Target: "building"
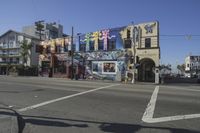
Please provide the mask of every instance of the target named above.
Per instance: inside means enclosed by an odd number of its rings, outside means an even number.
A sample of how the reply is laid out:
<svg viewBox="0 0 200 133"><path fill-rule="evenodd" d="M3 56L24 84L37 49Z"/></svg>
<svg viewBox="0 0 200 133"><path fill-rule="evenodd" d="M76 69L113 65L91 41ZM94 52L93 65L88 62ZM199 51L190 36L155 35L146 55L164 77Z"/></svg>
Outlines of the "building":
<svg viewBox="0 0 200 133"><path fill-rule="evenodd" d="M41 35L42 33L41 39L43 40L47 40L51 39L60 38L64 36L63 31L63 26L59 24L55 23L57 22L51 23L44 23L42 20L41 23L44 27L42 32ZM29 25L31 26L26 26L22 27L22 32L31 36L35 37L39 39L40 37L40 35L39 30L38 32L35 25Z"/></svg>
<svg viewBox="0 0 200 133"><path fill-rule="evenodd" d="M38 55L39 54L35 53L35 48L36 44L39 44L39 40L29 35L11 30L7 31L7 32L0 36L0 74L5 74L7 73L7 69L8 67L14 69L16 68L13 68L19 65L23 65L23 60L21 54L21 47L23 40L27 40L27 42L32 44L32 47L30 51L29 52L30 56L28 57L27 64L25 64L29 66L34 65L38 65Z"/></svg>
<svg viewBox="0 0 200 133"><path fill-rule="evenodd" d="M185 59L185 76L188 77L197 77L198 75L199 73L200 75L200 56L187 56Z"/></svg>
<svg viewBox="0 0 200 133"><path fill-rule="evenodd" d="M40 64L42 68L45 73L49 73L46 68L52 68L48 69L52 75L50 76L63 75L63 77L73 78L104 79L119 81L125 81L132 82L136 80L140 81L159 82L159 62L160 58L159 35L159 24L156 20L155 22L142 23L134 25L130 25L122 27L99 30L99 31L83 34L78 34L72 41L71 37L54 39L47 41L43 41L41 44L43 50L42 51L40 57Z"/></svg>

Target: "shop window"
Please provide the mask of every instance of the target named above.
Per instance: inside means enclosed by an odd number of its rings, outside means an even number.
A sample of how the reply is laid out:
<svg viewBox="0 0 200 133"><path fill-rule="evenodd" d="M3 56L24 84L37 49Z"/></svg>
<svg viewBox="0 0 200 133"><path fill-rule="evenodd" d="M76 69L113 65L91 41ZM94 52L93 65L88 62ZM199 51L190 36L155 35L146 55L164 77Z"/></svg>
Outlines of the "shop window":
<svg viewBox="0 0 200 133"><path fill-rule="evenodd" d="M151 46L151 38L146 38L145 41L145 48L150 48Z"/></svg>

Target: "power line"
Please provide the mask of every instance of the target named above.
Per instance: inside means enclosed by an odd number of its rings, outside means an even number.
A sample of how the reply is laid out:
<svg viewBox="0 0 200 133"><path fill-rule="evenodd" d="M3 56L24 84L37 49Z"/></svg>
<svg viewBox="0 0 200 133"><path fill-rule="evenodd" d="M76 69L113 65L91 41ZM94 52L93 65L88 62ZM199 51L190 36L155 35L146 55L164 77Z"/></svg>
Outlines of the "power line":
<svg viewBox="0 0 200 133"><path fill-rule="evenodd" d="M162 34L159 36L170 37L182 37L189 36L196 37L200 37L200 35L196 34Z"/></svg>

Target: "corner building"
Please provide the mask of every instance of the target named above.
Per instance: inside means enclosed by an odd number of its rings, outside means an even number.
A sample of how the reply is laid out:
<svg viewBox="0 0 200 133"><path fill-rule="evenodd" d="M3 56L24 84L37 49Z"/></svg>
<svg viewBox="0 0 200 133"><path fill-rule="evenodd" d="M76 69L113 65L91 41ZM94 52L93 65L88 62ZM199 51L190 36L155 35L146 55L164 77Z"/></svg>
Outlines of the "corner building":
<svg viewBox="0 0 200 133"><path fill-rule="evenodd" d="M158 72L160 55L159 38L159 24L156 20L155 22L142 23L138 24L115 28L105 29L94 32L83 34L78 34L73 40L73 45L72 45L71 37L54 39L55 40L44 41L40 44L43 46L43 51L40 57L40 64L44 72L44 68L52 68L52 75L56 76L64 75L61 77L74 78L101 79L103 80L105 79L110 80L131 82L134 78L138 81L143 81L154 82L158 79L159 71ZM62 69L62 72L58 71Z"/></svg>

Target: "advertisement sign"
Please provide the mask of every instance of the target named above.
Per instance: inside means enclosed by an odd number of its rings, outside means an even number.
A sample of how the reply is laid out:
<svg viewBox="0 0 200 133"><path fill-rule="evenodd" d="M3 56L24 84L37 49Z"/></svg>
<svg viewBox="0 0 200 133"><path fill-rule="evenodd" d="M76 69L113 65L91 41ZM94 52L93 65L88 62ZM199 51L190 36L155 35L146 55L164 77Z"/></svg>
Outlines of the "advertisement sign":
<svg viewBox="0 0 200 133"><path fill-rule="evenodd" d="M92 69L93 75L94 73L97 74L95 73L102 74L116 74L117 70L117 62L115 61L93 61L92 64Z"/></svg>
<svg viewBox="0 0 200 133"><path fill-rule="evenodd" d="M102 68L103 66L102 73L105 74L116 74L117 70L117 65L116 61L105 61L104 63L103 61Z"/></svg>

